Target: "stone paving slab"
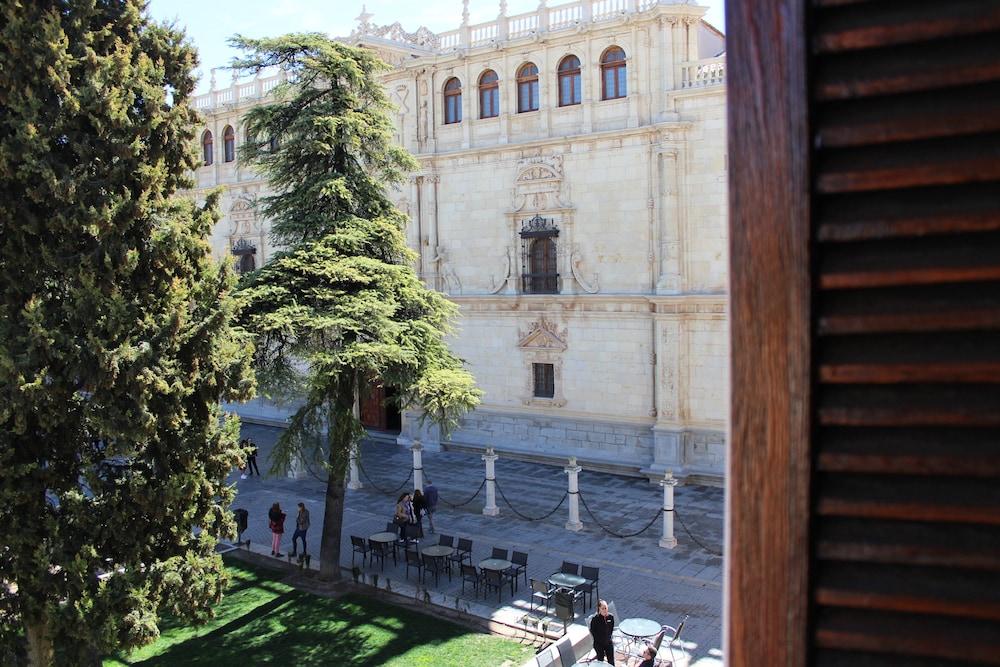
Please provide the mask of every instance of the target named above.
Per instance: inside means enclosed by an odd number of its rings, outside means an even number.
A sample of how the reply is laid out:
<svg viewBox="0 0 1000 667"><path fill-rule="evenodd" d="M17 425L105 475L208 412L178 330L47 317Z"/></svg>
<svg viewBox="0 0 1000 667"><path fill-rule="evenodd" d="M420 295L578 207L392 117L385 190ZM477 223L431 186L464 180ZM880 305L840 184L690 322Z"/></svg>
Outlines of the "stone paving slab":
<svg viewBox="0 0 1000 667"><path fill-rule="evenodd" d="M484 464L479 455L459 452L423 452L424 474L435 482L442 498L435 520L437 531L473 540L473 563L488 557L493 545L529 553L528 578L545 579L565 560L600 567L600 596L615 602L620 618L645 617L674 626L687 614L689 618L681 642L690 659L678 663L703 666L721 664L722 558L698 546L677 525L678 546L671 550L660 548L661 521L639 536L621 539L605 533L581 505L582 531L565 530L568 513L566 501L552 516L538 522L520 519L498 494L499 517L483 516L485 491L461 508L449 508L444 501L455 503L468 499L484 480ZM323 519L325 483L310 476L298 480L268 475L268 455L281 430L276 428L245 423L242 434L253 439L260 448L259 464L265 476L241 480L236 472L231 478L239 490L233 506L248 509L250 526L244 536L266 553L271 549L266 513L272 503L277 501L288 514L282 552L288 552L297 502L304 502L311 512L310 550L315 555ZM347 493L341 551L342 566L351 567L350 534L364 537L383 530L391 519L398 491L388 494L376 491L372 483L385 491L396 489L407 477L413 461L409 449L368 439L361 447L364 488ZM656 515L662 504L662 488L647 481L584 470L580 475L580 495L603 525L620 534L638 531ZM500 458L496 464L496 480L513 507L524 516L539 517L553 509L566 492L566 475L560 467ZM700 542L714 552L721 551L723 499L721 488L678 485L675 497L676 512ZM492 597L493 612L517 623L529 609L530 589L521 581L520 589L512 598L508 590L498 605ZM431 574L426 578L428 594L454 600L455 604L482 605L468 588L460 594L460 577L435 585ZM403 562L394 567L390 558L380 579L417 590L416 573L411 571L408 583ZM425 544L437 542L425 520ZM368 579L378 570L363 568Z"/></svg>

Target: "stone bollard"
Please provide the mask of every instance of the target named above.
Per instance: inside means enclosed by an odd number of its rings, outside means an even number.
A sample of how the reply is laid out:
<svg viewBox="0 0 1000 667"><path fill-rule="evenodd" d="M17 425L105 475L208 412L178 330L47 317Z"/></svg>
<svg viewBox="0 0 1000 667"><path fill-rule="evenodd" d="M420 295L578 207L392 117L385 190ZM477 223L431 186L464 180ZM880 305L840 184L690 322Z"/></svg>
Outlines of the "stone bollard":
<svg viewBox="0 0 1000 667"><path fill-rule="evenodd" d="M413 456L413 466L414 484L413 489L423 490L422 454L423 448L420 440L415 438L410 448Z"/></svg>
<svg viewBox="0 0 1000 667"><path fill-rule="evenodd" d="M486 465L486 503L482 513L487 516L499 516L500 510L496 503L495 482L495 462L498 458L493 448L488 448L482 458Z"/></svg>
<svg viewBox="0 0 1000 667"><path fill-rule="evenodd" d="M663 535L658 545L663 548L672 549L677 546L678 542L674 535L674 488L677 484L677 480L673 478L672 470L668 470L665 474L665 478L658 483L663 489Z"/></svg>
<svg viewBox="0 0 1000 667"><path fill-rule="evenodd" d="M579 507L578 473L583 469L577 464L576 457L570 457L568 465L564 470L568 475L569 513L569 519L565 526L567 530L578 531L582 529L583 525L580 520Z"/></svg>
<svg viewBox="0 0 1000 667"><path fill-rule="evenodd" d="M358 455L358 450L356 442L351 448L349 462L349 474L348 489L353 490L358 490L364 487L363 486L359 478Z"/></svg>

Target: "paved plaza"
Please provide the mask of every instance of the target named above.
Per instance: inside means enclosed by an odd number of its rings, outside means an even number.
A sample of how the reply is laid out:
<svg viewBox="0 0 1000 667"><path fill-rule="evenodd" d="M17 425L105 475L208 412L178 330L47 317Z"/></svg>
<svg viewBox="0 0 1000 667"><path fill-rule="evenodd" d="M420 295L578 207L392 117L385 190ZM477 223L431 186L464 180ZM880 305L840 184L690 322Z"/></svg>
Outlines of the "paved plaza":
<svg viewBox="0 0 1000 667"><path fill-rule="evenodd" d="M424 476L433 480L442 497L435 517L436 531L473 540L473 564L489 557L492 546L528 552L528 578L545 579L566 560L600 568L600 596L615 603L619 618L644 617L675 626L685 615L689 616L680 644L689 657L677 660L679 665L721 665L722 558L709 552L720 552L723 534L723 491L715 487L676 486L676 514L707 550L696 545L678 522L676 532L680 545L669 551L658 546L662 528L659 520L639 536L621 539L601 530L581 503L582 530L574 533L565 529L568 513L566 500L550 517L535 522L518 517L498 493L499 517L484 517L485 490L463 507L448 507L468 500L484 481L484 465L480 455L460 452L423 452ZM297 502L304 502L311 513L310 552L316 555L323 518L325 483L311 476L298 479L268 475L269 453L281 430L277 428L245 423L242 433L260 446L259 463L264 476L243 480L234 472L238 493L234 506L249 510L249 528L242 538L252 540L257 551L270 552L270 536L266 515L271 504L278 501L288 514L282 551L288 551ZM412 454L407 448L368 439L361 447L364 489L347 492L340 560L345 567L351 567L350 535L366 536L383 530L391 519L398 490L412 468ZM623 535L640 530L655 516L662 505L662 488L647 481L584 470L579 477L581 497L603 526ZM496 463L497 484L516 511L530 518L550 513L567 491L567 474L559 467L501 458ZM458 603L480 604L468 586L464 595L460 594L461 577L442 578L438 585L428 573L427 588ZM511 617L522 618L529 609L530 589L522 583L513 599L508 588L500 604ZM405 565L394 566L390 557L384 571L366 569L405 585ZM425 521L426 544L436 540ZM411 572L408 580L415 585L418 576Z"/></svg>

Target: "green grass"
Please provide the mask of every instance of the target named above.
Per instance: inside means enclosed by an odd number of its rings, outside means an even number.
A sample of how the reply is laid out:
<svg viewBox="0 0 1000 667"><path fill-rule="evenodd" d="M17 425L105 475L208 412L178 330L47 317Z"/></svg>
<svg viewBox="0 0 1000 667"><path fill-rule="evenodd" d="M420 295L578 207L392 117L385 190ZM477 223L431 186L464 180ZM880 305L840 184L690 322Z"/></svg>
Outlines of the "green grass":
<svg viewBox="0 0 1000 667"><path fill-rule="evenodd" d="M233 579L226 596L216 608L216 617L206 625L190 626L165 621L161 626L161 636L153 645L103 661L105 667L128 665L162 666L199 665L247 667L258 664L289 665L331 665L411 667L495 667L505 664L519 665L532 655L533 650L514 641L475 632L435 617L423 615L360 596L329 599L298 591L278 581L282 573L231 561L228 566Z"/></svg>

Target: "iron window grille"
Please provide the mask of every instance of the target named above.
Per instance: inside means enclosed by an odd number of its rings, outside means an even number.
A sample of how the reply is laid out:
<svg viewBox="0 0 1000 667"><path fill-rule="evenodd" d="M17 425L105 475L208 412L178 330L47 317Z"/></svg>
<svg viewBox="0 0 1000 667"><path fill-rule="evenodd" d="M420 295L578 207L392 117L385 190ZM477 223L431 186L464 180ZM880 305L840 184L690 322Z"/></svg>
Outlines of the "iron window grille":
<svg viewBox="0 0 1000 667"><path fill-rule="evenodd" d="M551 218L544 218L536 214L533 218L523 221L520 233L522 248L522 292L528 294L559 294L559 275L557 269L557 251L556 240L560 232Z"/></svg>

